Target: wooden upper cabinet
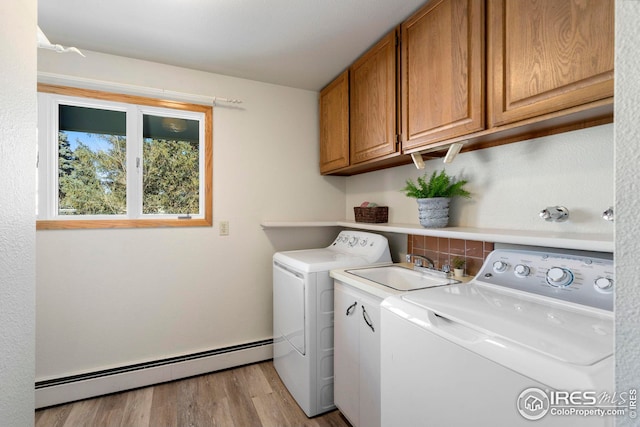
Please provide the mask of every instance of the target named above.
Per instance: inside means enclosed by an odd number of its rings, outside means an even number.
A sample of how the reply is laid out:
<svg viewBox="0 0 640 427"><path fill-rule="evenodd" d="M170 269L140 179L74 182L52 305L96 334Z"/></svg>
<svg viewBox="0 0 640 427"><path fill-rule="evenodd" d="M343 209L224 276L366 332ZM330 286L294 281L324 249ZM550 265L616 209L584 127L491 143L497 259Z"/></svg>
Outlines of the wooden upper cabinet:
<svg viewBox="0 0 640 427"><path fill-rule="evenodd" d="M320 106L321 118L321 174L350 175L411 162L406 153L443 150L451 143L465 141L465 150L474 150L611 122L613 117L614 35L614 0L430 0L409 18L353 63L349 70L321 92Z"/></svg>
<svg viewBox="0 0 640 427"><path fill-rule="evenodd" d="M488 117L490 126L496 126L571 108L613 96L614 42L614 0L488 0Z"/></svg>
<svg viewBox="0 0 640 427"><path fill-rule="evenodd" d="M350 69L350 160L352 165L358 163L396 153L398 149L396 141L396 70L397 66L396 55L397 32L394 30L386 36L352 65Z"/></svg>
<svg viewBox="0 0 640 427"><path fill-rule="evenodd" d="M484 129L484 17L484 0L432 0L401 25L401 35L402 137L404 150L425 146L431 143L475 132Z"/></svg>
<svg viewBox="0 0 640 427"><path fill-rule="evenodd" d="M328 85L320 93L319 107L320 113L320 174L326 174L349 165L349 74L348 69Z"/></svg>

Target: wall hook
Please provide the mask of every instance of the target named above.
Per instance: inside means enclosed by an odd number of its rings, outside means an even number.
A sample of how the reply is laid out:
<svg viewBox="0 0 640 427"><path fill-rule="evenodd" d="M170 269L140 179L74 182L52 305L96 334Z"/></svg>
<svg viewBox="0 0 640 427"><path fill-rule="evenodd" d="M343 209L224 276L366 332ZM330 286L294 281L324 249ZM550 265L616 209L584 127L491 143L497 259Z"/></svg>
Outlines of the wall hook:
<svg viewBox="0 0 640 427"><path fill-rule="evenodd" d="M566 207L560 206L554 206L552 207L548 207L539 212L539 216L547 221L559 222L563 222L569 220L569 211Z"/></svg>
<svg viewBox="0 0 640 427"><path fill-rule="evenodd" d="M613 222L614 220L614 214L613 207L610 207L602 213L602 218L608 221Z"/></svg>

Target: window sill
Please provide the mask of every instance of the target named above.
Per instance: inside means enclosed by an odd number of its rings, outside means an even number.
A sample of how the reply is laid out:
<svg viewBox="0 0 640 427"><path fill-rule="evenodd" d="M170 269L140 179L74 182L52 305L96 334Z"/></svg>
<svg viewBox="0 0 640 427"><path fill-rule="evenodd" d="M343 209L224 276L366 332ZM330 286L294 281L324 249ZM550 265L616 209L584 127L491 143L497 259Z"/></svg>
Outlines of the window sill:
<svg viewBox="0 0 640 427"><path fill-rule="evenodd" d="M36 230L61 230L84 229L111 229L134 228L160 228L183 227L208 227L212 226L212 218L201 218L199 219L143 219L133 220L125 219L111 220L107 219L103 220L40 220L36 221Z"/></svg>

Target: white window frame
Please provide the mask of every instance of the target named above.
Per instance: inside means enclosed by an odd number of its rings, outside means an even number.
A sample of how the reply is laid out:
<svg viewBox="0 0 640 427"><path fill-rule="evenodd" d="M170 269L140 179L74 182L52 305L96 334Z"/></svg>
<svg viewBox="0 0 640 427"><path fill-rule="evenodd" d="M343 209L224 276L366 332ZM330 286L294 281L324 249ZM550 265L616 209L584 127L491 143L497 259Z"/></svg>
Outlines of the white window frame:
<svg viewBox="0 0 640 427"><path fill-rule="evenodd" d="M157 227L174 226L212 226L212 160L212 143L211 139L212 119L212 107L171 101L165 101L127 95L120 95L97 91L45 85L39 85L38 102L38 199L37 229L101 228ZM123 215L59 215L58 210L58 117L60 105L67 105L116 111L124 111L127 115L126 131L127 149L127 213ZM199 121L199 212L178 215L174 214L143 214L142 198L143 178L143 115L148 115L195 120Z"/></svg>

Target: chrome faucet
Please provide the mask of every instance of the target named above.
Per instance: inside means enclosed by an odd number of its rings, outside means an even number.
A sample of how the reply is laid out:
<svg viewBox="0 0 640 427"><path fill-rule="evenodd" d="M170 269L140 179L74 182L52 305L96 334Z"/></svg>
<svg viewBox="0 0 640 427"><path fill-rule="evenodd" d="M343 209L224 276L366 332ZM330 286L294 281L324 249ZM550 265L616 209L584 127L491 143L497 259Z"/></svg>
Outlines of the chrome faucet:
<svg viewBox="0 0 640 427"><path fill-rule="evenodd" d="M433 260L425 256L414 254L406 254L406 258L407 262L413 262L415 268L416 267L425 267L435 269L435 264ZM426 267L423 262L427 262L428 264Z"/></svg>
<svg viewBox="0 0 640 427"><path fill-rule="evenodd" d="M412 254L406 254L406 261L411 263L413 259L413 270L438 276L444 278L449 278L450 274L450 269L448 265L443 266L443 269L441 270L436 269L434 261L430 258L422 255Z"/></svg>

